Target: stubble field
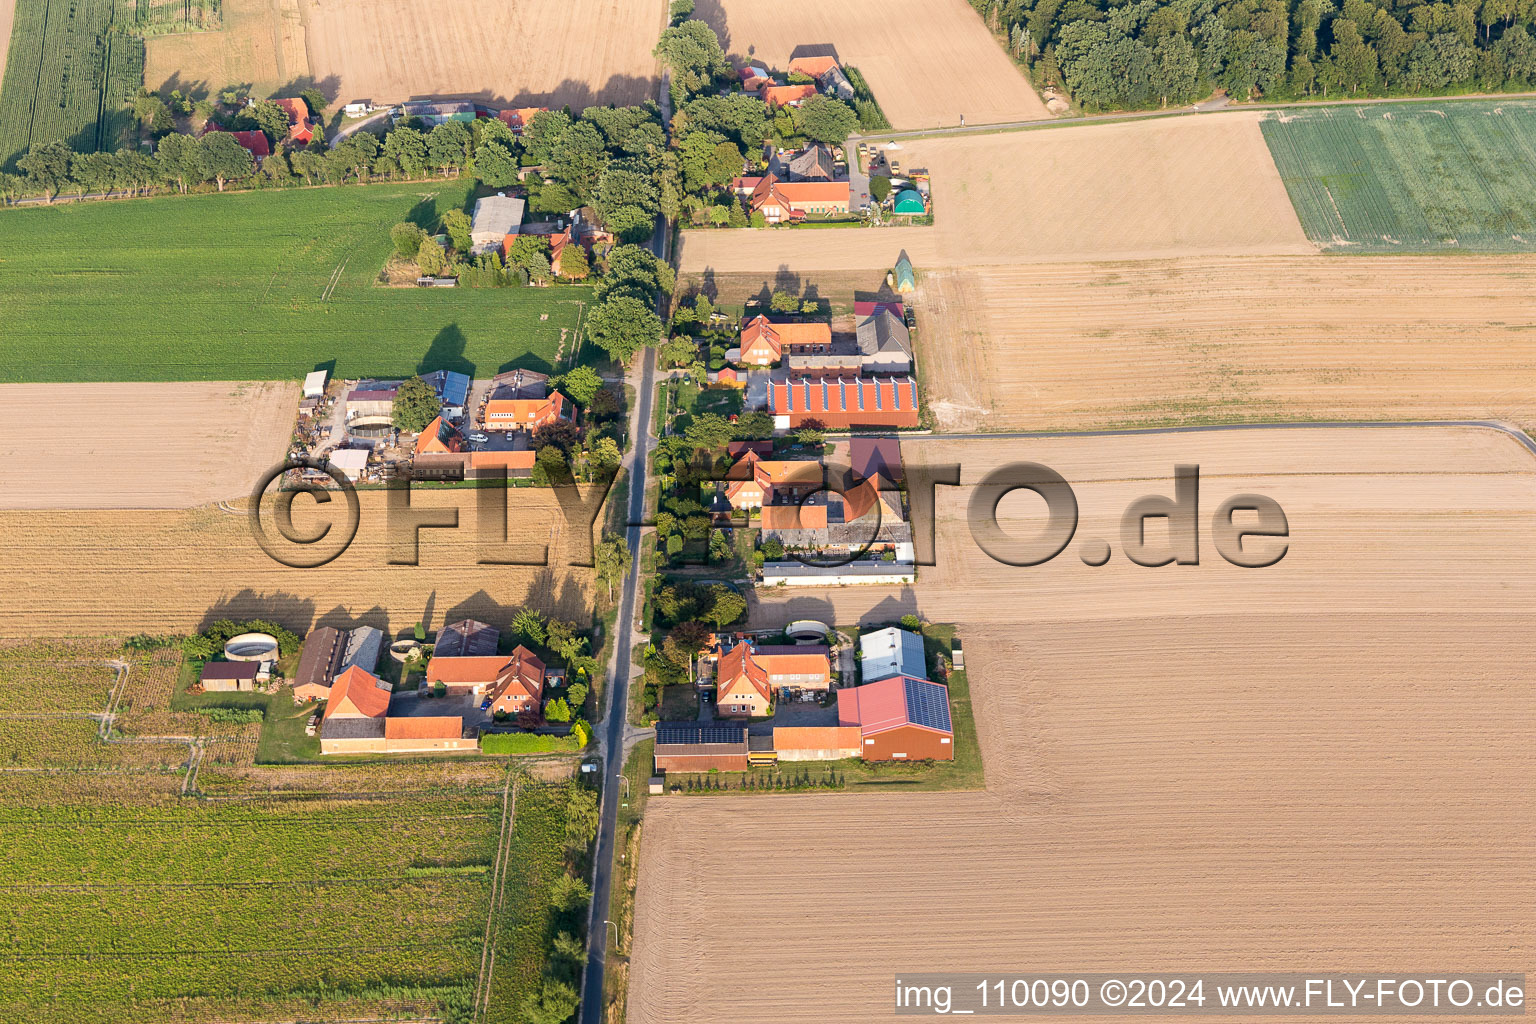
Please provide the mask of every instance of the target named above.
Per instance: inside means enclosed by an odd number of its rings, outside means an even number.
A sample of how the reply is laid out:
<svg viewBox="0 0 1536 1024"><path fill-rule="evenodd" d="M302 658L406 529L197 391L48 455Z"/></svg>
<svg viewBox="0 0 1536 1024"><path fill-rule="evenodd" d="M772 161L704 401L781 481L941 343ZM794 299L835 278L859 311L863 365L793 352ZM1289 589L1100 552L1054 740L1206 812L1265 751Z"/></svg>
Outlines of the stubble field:
<svg viewBox="0 0 1536 1024"><path fill-rule="evenodd" d="M220 0L221 25L217 30L148 36L146 40L144 83L153 90L196 89L198 93L215 91L233 83L249 83L258 95L266 95L283 87L306 86L316 81L323 89L336 83L311 76L298 0Z"/></svg>
<svg viewBox="0 0 1536 1024"><path fill-rule="evenodd" d="M291 568L274 561L255 543L246 514L229 514L210 506L183 511L0 512L0 530L7 538L8 557L0 570L0 636L190 633L215 619L271 618L301 632L312 623L365 623L396 631L418 620L442 622L465 617L505 623L524 605L570 620L585 621L590 608L591 570L569 567L570 533L551 491L519 488L508 492L510 542L549 546L548 567L479 564L496 551L480 544L476 490L438 489L412 492L411 509L459 509L459 529L421 530L419 565L390 564L389 522L384 491L361 491L359 532L348 550L322 568ZM306 534L329 522L339 538L345 522L344 503L334 500L322 509L301 495L294 503L295 527ZM275 520L268 517L265 529L276 536Z"/></svg>
<svg viewBox="0 0 1536 1024"><path fill-rule="evenodd" d="M904 169L926 167L931 173L935 223L930 227L815 230L763 229L684 232L679 250L681 275L764 273L782 266L813 281L817 272L864 269L885 271L904 249L917 268L1035 263L1064 259L1152 259L1171 255L1313 253L1263 141L1257 112L1219 116L901 141L897 155Z"/></svg>
<svg viewBox="0 0 1536 1024"><path fill-rule="evenodd" d="M1510 256L1286 256L1222 259L1206 257L1136 262L1078 262L936 271L925 275L915 298L919 327L919 358L929 407L940 427L947 430L1086 429L1233 422L1396 419L1498 419L1536 428L1536 260Z"/></svg>
<svg viewBox="0 0 1536 1024"><path fill-rule="evenodd" d="M1536 798L1519 781L1532 773L1529 632L1536 622L1536 461L1509 437L1488 430L1376 428L1069 439L1015 443L909 442L907 459L963 462L966 482L1005 460L1030 459L1052 466L1074 484L1084 519L1077 538L1108 537L1117 551L1105 568L1085 567L1073 546L1042 568L1004 568L974 550L962 522L969 489L940 489L940 564L906 594L854 588L755 607L760 623L813 612L827 620L886 619L909 602L931 621L960 621L988 788L973 794L663 799L647 812L628 1013L631 1021L890 1021L891 976L910 969L1379 970L1382 963L1468 962L1530 971L1536 930L1520 909L1536 895L1526 864L1536 852ZM1170 493L1173 462L1201 464L1202 564L1143 569L1119 552L1118 512L1143 493ZM1290 517L1290 553L1270 569L1239 569L1221 561L1208 539L1209 511L1236 491L1271 495ZM744 923L777 951L767 962L720 955ZM754 864L753 885L743 887L696 858L701 835L710 835L713 865L744 857ZM1039 525L1029 504L1011 497L1001 507L1003 526L1022 535Z"/></svg>
<svg viewBox="0 0 1536 1024"><path fill-rule="evenodd" d="M666 0L533 0L489 7L466 0L299 0L307 30L309 63L314 77L332 83L341 102L368 98L377 103L397 102L417 96L464 96L512 106L570 106L577 111L592 104L633 104L657 97L660 73L651 51L666 21Z"/></svg>
<svg viewBox="0 0 1536 1024"><path fill-rule="evenodd" d="M261 474L283 458L296 413L298 389L292 382L214 382L159 384L0 384L0 508L149 509L181 508L248 495Z"/></svg>
<svg viewBox="0 0 1536 1024"><path fill-rule="evenodd" d="M709 22L736 65L750 58L783 70L799 49L833 50L843 64L858 67L893 127L900 130L959 125L962 116L969 125L1046 119L1051 116L1020 69L1016 67L965 0L899 0L889 3L866 0L837 4L800 0L768 5L750 0L723 0L718 4L700 5L693 16Z"/></svg>

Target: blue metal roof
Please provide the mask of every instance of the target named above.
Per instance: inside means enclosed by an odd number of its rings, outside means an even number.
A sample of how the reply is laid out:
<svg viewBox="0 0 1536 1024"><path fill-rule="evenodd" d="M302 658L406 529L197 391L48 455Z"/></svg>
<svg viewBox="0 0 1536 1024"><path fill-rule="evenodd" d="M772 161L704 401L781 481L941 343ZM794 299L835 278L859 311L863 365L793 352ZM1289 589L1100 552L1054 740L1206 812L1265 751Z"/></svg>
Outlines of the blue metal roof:
<svg viewBox="0 0 1536 1024"><path fill-rule="evenodd" d="M939 684L908 677L904 679L905 695L908 717L913 724L929 727L947 733L953 733L947 698L947 688Z"/></svg>

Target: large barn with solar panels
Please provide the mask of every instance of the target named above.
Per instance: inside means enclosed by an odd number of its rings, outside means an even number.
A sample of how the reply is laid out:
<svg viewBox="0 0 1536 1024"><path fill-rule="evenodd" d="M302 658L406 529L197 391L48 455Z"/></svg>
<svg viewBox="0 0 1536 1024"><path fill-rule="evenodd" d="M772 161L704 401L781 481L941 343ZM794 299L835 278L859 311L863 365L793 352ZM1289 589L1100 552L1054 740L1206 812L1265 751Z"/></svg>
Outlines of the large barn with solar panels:
<svg viewBox="0 0 1536 1024"><path fill-rule="evenodd" d="M877 682L838 691L839 726L858 726L861 735L863 759L875 761L913 760L953 760L953 731L946 686L909 675L897 675Z"/></svg>

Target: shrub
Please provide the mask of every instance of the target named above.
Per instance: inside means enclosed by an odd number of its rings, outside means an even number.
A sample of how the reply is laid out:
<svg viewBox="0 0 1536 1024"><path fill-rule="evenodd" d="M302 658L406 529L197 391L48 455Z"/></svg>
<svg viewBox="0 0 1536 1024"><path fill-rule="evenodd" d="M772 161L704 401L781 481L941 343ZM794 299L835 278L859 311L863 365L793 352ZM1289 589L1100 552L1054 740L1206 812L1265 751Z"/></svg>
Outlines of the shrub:
<svg viewBox="0 0 1536 1024"><path fill-rule="evenodd" d="M570 751L578 750L586 744L579 743L573 729L573 735L564 737L526 733L481 733L481 749L483 753L495 755L504 754L525 754Z"/></svg>

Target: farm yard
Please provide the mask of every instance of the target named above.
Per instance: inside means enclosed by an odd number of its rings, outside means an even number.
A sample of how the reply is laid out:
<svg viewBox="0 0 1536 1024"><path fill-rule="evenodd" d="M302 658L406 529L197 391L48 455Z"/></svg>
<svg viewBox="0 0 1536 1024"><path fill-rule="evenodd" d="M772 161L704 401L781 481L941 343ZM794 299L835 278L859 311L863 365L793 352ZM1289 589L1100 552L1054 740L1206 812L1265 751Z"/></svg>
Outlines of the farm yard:
<svg viewBox="0 0 1536 1024"><path fill-rule="evenodd" d="M1421 103L1269 113L1262 122L1264 135L1310 239L1337 251L1404 252L1443 250L1481 252L1536 252L1536 103L1526 100L1494 100L1481 102Z"/></svg>
<svg viewBox="0 0 1536 1024"><path fill-rule="evenodd" d="M945 197L932 226L829 231L754 229L683 233L679 251L681 276L698 282L709 275L772 274L778 267L812 281L818 272L889 268L903 249L918 268L1035 263L1064 259L1145 259L1171 255L1313 253L1264 144L1257 113L1245 112L1198 118L905 140L897 153L904 166L928 168L936 196Z"/></svg>
<svg viewBox="0 0 1536 1024"><path fill-rule="evenodd" d="M551 489L515 488L508 491L508 542L549 546L549 566L480 565L483 548L479 540L475 490L419 489L412 494L412 509L459 509L460 528L420 532L420 566L390 564L385 491L362 490L358 535L344 554L318 569L288 568L266 555L253 538L248 517L208 506L182 511L0 511L10 557L0 569L0 635L84 635L106 633L188 633L217 618L273 617L300 631L321 618L328 623L365 623L397 631L429 613L507 622L524 604L569 620L584 619L590 610L592 570L570 567L570 534ZM317 507L304 498L294 505L296 529L310 531L330 522L339 535L346 522L343 501Z"/></svg>
<svg viewBox="0 0 1536 1024"><path fill-rule="evenodd" d="M967 125L1045 119L1051 116L1021 70L1015 66L965 0L900 0L891 4L866 0L837 4L797 0L768 5L750 0L722 0L720 4L700 5L694 15L714 27L727 54L739 65L749 58L784 69L797 48L832 47L843 64L859 68L893 127L899 130L958 125L963 115Z"/></svg>
<svg viewBox="0 0 1536 1024"><path fill-rule="evenodd" d="M298 402L298 387L288 382L213 383L71 384L0 384L0 435L8 438L0 465L0 508L179 508L248 495L258 477L285 456ZM88 408L95 424L112 424L109 432L60 431L58 421L74 408Z"/></svg>
<svg viewBox="0 0 1536 1024"><path fill-rule="evenodd" d="M123 106L143 83L144 45L141 39L113 25L114 0L82 0L69 6L41 0L14 0L14 10L0 20L0 28L10 28L0 41L9 40L9 56L0 55L4 74L0 81L0 169L10 170L31 143L64 140L80 152L117 148L119 134L129 126L132 112ZM11 0L0 6L11 8Z"/></svg>
<svg viewBox="0 0 1536 1024"><path fill-rule="evenodd" d="M657 97L660 73L651 51L667 17L666 0L533 0L489 9L466 0L432 3L425 0L299 0L305 25L310 72L316 80L330 83L341 102L366 98L382 104L420 96L465 96L509 106L570 106L577 112L588 105L635 104Z"/></svg>
<svg viewBox="0 0 1536 1024"><path fill-rule="evenodd" d="M7 211L8 258L0 265L0 289L9 299L7 328L0 343L0 381L291 380L328 363L335 377L400 374L445 369L489 375L512 365L549 371L563 340L569 356L592 292L582 286L541 289L398 289L377 286L376 279L391 249L389 227L407 218L433 224L446 210L464 207L469 181L161 198Z"/></svg>
<svg viewBox="0 0 1536 1024"><path fill-rule="evenodd" d="M1529 338L1536 319L1536 262L1512 257L1362 255L1168 259L1143 262L1064 263L935 271L921 277L916 305L927 401L940 427L951 430L1086 429L1311 419L1324 420L1494 418L1536 428L1536 351Z"/></svg>
<svg viewBox="0 0 1536 1024"><path fill-rule="evenodd" d="M1201 514L1234 492L1268 494L1288 513L1290 554L1269 569L1236 569L1217 556L1204 532L1201 565L1139 568L1117 552L1105 568L1085 567L1075 544L1049 565L1020 570L991 563L964 538L965 489L939 488L940 563L907 595L843 590L755 607L754 626L810 614L825 621L887 620L906 610L961 623L988 789L974 794L807 794L781 798L654 799L647 808L627 1013L630 1022L889 1020L892 971L976 969L979 948L995 963L1118 966L1155 961L1172 969L1241 970L1324 962L1362 971L1379 962L1529 959L1536 931L1520 910L1534 894L1522 866L1531 859L1536 797L1508 781L1531 773L1528 634L1536 622L1536 459L1507 435L1469 428L1332 429L1028 441L1026 448L934 439L904 444L907 461L961 462L968 482L998 463L1026 457L1057 469L1074 485L1084 517L1078 538L1116 537L1120 511L1140 494L1169 493L1174 462L1201 464ZM779 955L749 962L716 955L744 920ZM711 836L712 864L750 856L755 884L743 888L697 859L698 836ZM1021 536L1038 528L1036 505L1005 498L1001 525Z"/></svg>

